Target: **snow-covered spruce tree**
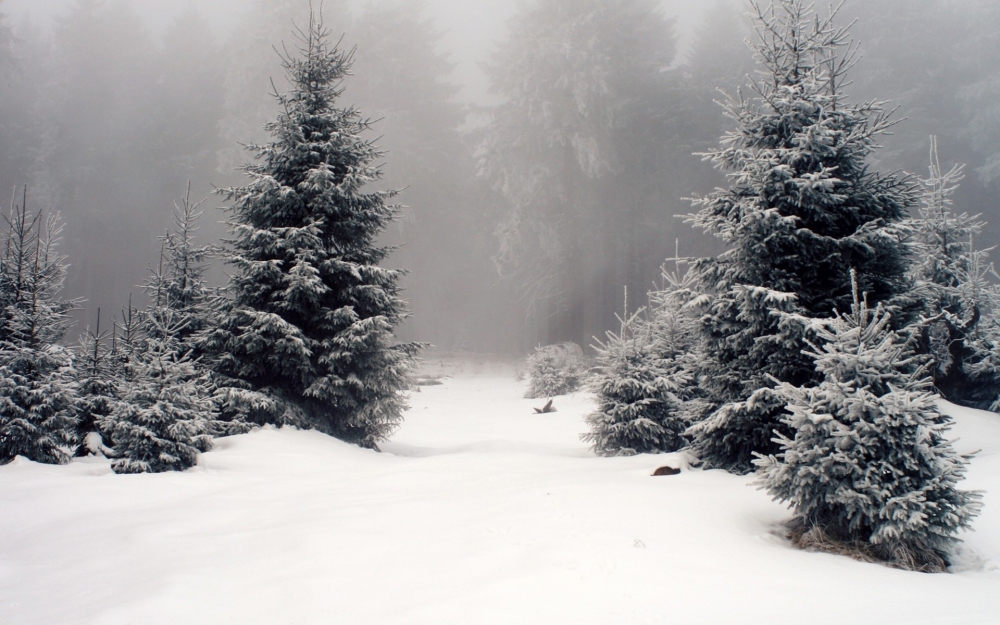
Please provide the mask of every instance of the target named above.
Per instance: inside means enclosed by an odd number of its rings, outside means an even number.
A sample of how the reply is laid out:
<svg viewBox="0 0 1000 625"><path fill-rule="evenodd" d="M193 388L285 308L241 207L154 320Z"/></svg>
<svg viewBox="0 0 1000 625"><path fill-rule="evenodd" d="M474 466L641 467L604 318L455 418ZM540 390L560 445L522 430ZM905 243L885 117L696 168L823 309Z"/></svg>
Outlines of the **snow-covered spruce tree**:
<svg viewBox="0 0 1000 625"><path fill-rule="evenodd" d="M790 536L802 548L840 552L912 570L943 571L957 531L967 527L980 508L981 494L955 489L966 469L968 457L956 454L946 436L951 419L938 411L925 369L910 347L891 330L891 315L880 304L874 311L856 293L851 313L828 319L802 320L812 325L823 346L808 351L824 380L813 388L781 383L774 392L787 402L788 413L782 419L791 435L777 435L781 453L758 458L758 484L777 500L789 503L795 514Z"/></svg>
<svg viewBox="0 0 1000 625"><path fill-rule="evenodd" d="M196 464L197 454L211 448L214 416L217 410L210 397L208 385L179 343L185 323L176 312L166 307L154 308L142 314L143 335L130 360L131 380L122 385L120 401L115 402L112 412L98 421L101 431L107 435L113 450L112 469L117 473L161 472L187 469Z"/></svg>
<svg viewBox="0 0 1000 625"><path fill-rule="evenodd" d="M582 348L574 343L568 342L557 344L537 347L527 360L527 372L529 379L529 385L524 398L545 398L568 394L576 391L583 385L585 371Z"/></svg>
<svg viewBox="0 0 1000 625"><path fill-rule="evenodd" d="M299 32L301 57L283 59L292 91L276 96L283 111L267 128L274 139L264 146L252 146L260 162L244 167L250 184L223 191L233 204L226 261L233 267L228 300L211 327L202 335L201 346L214 357L216 373L229 380L224 411L253 423L291 424L316 429L368 448L387 438L402 419L405 391L419 344L397 344L392 332L406 314L397 284L402 272L378 266L392 249L376 245L376 238L392 220L399 207L386 203L395 193L382 191L363 192L363 186L379 179L380 150L360 136L370 127L354 108L337 108L342 81L351 66L351 54L331 46L329 31L312 16L308 30Z"/></svg>
<svg viewBox="0 0 1000 625"><path fill-rule="evenodd" d="M6 234L0 262L0 405L0 465L9 462L19 455L37 462L60 464L67 462L76 449L76 421L73 402L76 391L72 355L60 342L70 324L66 314L75 307L75 302L60 299L66 271L65 258L57 253L61 230L58 215L29 214L26 207L27 193L25 189L20 206L13 203L9 215L4 216Z"/></svg>
<svg viewBox="0 0 1000 625"><path fill-rule="evenodd" d="M940 166L936 137L931 137L930 176L920 181L923 191L918 215L911 221L916 261L911 270L912 277L924 294L924 317L918 325L923 350L930 355L935 386L945 398L958 403L986 408L1000 395L1000 378L981 365L990 359L989 317L1000 297L996 284L996 275L988 259L989 250L975 249L974 243L985 225L980 216L953 212L953 197L964 177L963 166L957 165L945 173Z"/></svg>
<svg viewBox="0 0 1000 625"><path fill-rule="evenodd" d="M98 426L108 446L101 450L114 458L112 469L118 473L158 472L187 469L196 463L197 453L211 448L211 435L234 432L218 420L219 408L213 397L210 372L200 368L198 359L192 356L192 323L200 329L207 325L209 293L202 277L208 248L195 248L191 243L198 212L188 196L175 214L177 229L161 238L163 246L158 267L147 280L144 289L149 299L149 307L140 313L130 303L114 329L113 346L107 355L112 367L115 400L110 402L110 409L98 418ZM95 359L100 347L94 346Z"/></svg>
<svg viewBox="0 0 1000 625"><path fill-rule="evenodd" d="M127 308L122 308L120 320L114 318L111 339L111 348L109 353L111 374L119 384L126 384L131 382L135 376L135 363L138 352L142 350L143 328L142 316L139 310L133 306L131 293L130 295Z"/></svg>
<svg viewBox="0 0 1000 625"><path fill-rule="evenodd" d="M76 455L81 456L105 451L103 441L100 437L98 422L112 413L118 395L118 386L115 376L115 363L112 348L108 343L111 339L110 332L101 330L101 312L98 308L96 329L92 330L88 328L80 338L75 357L78 387L76 397L77 430L79 443Z"/></svg>
<svg viewBox="0 0 1000 625"><path fill-rule="evenodd" d="M204 394L211 392L214 402L224 402L224 393L219 393L209 360L200 350L198 338L208 326L220 297L219 290L208 286L205 277L210 261L219 251L212 245L195 245L202 202L193 203L190 196L191 186L189 181L186 195L175 207L173 214L174 228L161 237L161 252L157 269L152 271L143 287L149 299L149 309L140 319L141 330L146 340L153 339L167 340L177 351L175 360L189 360L197 374L195 389ZM250 426L240 421L223 421L216 409L209 418L213 435L229 435L247 432ZM149 314L162 319L169 313L172 322L168 325L173 337L157 336L159 325L148 323Z"/></svg>
<svg viewBox="0 0 1000 625"><path fill-rule="evenodd" d="M588 385L598 401L598 410L586 418L590 430L580 438L591 444L594 452L603 456L627 455L676 451L685 444L682 434L687 425L681 417L683 402L679 395L691 380L675 369L670 353L659 353L662 347L653 335L651 321L643 317L645 310L641 310L621 320L619 332L608 332L606 341L595 346L598 353L596 373Z"/></svg>
<svg viewBox="0 0 1000 625"><path fill-rule="evenodd" d="M803 352L806 330L799 324L786 324L780 312L822 318L850 305L848 270L857 267L860 284L877 302L890 301L905 292L906 247L897 226L914 200L913 186L908 179L876 174L865 161L876 147L876 139L893 124L881 103L849 104L842 91L856 54L845 29L835 26L836 11L821 18L805 0L777 0L765 11L755 1L756 59L764 66L750 86L755 96L730 98L725 108L738 127L723 138L720 148L706 155L721 169L728 172L732 185L695 201L698 210L690 222L723 240L730 248L722 255L697 263L705 291L715 296L700 325L706 358L698 376L715 411L689 431L695 451L707 466L740 473L752 471L752 452L773 452L773 430L780 426L785 402L773 392L773 379L798 385L816 381L815 369Z"/></svg>
<svg viewBox="0 0 1000 625"><path fill-rule="evenodd" d="M217 296L216 290L207 285L205 276L210 260L217 252L214 245L195 245L198 222L203 213L200 208L204 201L195 203L191 201L191 185L189 180L185 197L175 208L173 215L174 228L161 237L162 250L157 270L152 272L144 287L154 307L170 309L176 322L177 340L181 350L191 351L196 346L191 338L201 332L208 326L213 298Z"/></svg>
<svg viewBox="0 0 1000 625"><path fill-rule="evenodd" d="M974 407L988 409L996 412L1000 411L1000 288L995 281L997 276L995 269L986 257L988 250L971 249L969 267L962 278L959 289L963 302L975 302L975 307L964 304L981 316L964 335L965 357L962 363L963 373L969 381L969 396L964 402Z"/></svg>
<svg viewBox="0 0 1000 625"><path fill-rule="evenodd" d="M697 358L697 335L693 311L697 310L697 286L694 271L682 272L679 258L675 272L663 269L664 286L650 294L650 312L643 311L621 318L621 330L617 333L608 332L606 341L596 347L598 354L596 372L589 385L597 397L598 410L586 418L591 430L580 437L599 455L608 456L677 451L687 443L683 435L700 406L694 382Z"/></svg>

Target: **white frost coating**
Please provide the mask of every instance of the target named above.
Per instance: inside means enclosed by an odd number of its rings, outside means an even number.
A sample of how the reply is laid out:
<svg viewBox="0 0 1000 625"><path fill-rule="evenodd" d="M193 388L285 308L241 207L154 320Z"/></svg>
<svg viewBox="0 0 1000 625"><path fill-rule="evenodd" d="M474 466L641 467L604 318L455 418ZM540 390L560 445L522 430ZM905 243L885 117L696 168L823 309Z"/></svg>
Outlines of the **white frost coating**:
<svg viewBox="0 0 1000 625"><path fill-rule="evenodd" d="M84 448L92 454L97 455L108 455L104 452L108 449L104 446L102 436L97 432L91 432L85 436L83 443Z"/></svg>

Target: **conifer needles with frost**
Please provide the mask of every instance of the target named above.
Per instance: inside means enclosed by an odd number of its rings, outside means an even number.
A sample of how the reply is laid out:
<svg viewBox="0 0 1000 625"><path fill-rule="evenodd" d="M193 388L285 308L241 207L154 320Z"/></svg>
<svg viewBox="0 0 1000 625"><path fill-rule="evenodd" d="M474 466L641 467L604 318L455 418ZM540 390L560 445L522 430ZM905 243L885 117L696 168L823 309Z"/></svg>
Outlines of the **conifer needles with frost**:
<svg viewBox="0 0 1000 625"><path fill-rule="evenodd" d="M89 327L81 336L76 352L77 382L78 386L76 400L78 424L77 428L80 444L77 451L78 457L94 453L104 453L105 449L99 429L100 421L111 414L117 401L119 388L115 374L116 370L115 354L112 347L108 343L112 340L111 333L106 330L101 330L101 312L98 308L96 327L92 331Z"/></svg>
<svg viewBox="0 0 1000 625"><path fill-rule="evenodd" d="M925 571L943 571L957 539L954 534L968 526L981 507L981 494L957 490L970 458L956 454L946 435L952 419L940 413L921 359L891 328L891 315L881 304L873 310L857 293L857 283L851 312L830 319L794 320L811 325L819 342L808 352L823 380L816 386L778 385L774 392L786 402L788 412L782 421L790 434L776 437L781 452L757 458L758 484L777 500L788 503L795 512L791 536L801 547L846 553L863 559L883 561L897 567Z"/></svg>
<svg viewBox="0 0 1000 625"><path fill-rule="evenodd" d="M694 271L682 272L678 258L677 270L672 272L663 269L664 287L650 294L651 308L621 318L620 332L608 332L606 341L596 346L598 353L596 371L589 384L597 399L598 409L586 418L590 430L581 437L598 455L607 456L678 451L688 443L684 434L701 407L695 383L696 362L698 357L695 318L692 313L699 301Z"/></svg>
<svg viewBox="0 0 1000 625"><path fill-rule="evenodd" d="M726 111L737 127L725 135L719 148L706 155L718 168L729 173L730 186L697 200L691 223L727 243L727 252L697 264L706 292L714 296L700 324L705 360L698 375L714 408L708 418L691 429L694 449L706 466L742 473L752 471L753 452L775 452L772 430L781 427L784 401L774 393L772 379L799 385L815 380L815 369L804 353L806 329L783 321L785 313L824 318L850 306L849 268L857 268L860 283L876 302L892 301L908 310L914 306L898 298L907 291L905 247L899 226L914 198L909 179L873 172L867 162L879 139L894 123L881 102L851 104L843 92L857 55L846 28L835 26L836 9L820 17L806 0L775 0L766 10L753 1L756 41L752 44L762 68L750 85L752 98L740 92L726 103Z"/></svg>
<svg viewBox="0 0 1000 625"><path fill-rule="evenodd" d="M946 172L941 168L936 137L931 137L929 178L921 179L922 201L917 216L911 221L916 260L911 272L923 296L925 315L919 325L924 350L931 356L930 370L937 388L945 398L958 403L987 409L1000 395L1000 373L993 364L993 345L1000 337L993 319L1000 297L996 273L988 258L990 249L977 249L974 244L986 224L979 215L955 212L953 197L964 177L964 166L956 165Z"/></svg>
<svg viewBox="0 0 1000 625"><path fill-rule="evenodd" d="M120 397L110 414L100 420L100 429L108 435L113 448L112 469L117 473L142 473L186 470L196 464L198 453L208 451L212 445L211 435L216 407L208 394L205 379L195 368L188 354L179 344L179 337L183 335L185 321L169 308L153 308L142 315L144 333L130 360L130 379L121 386Z"/></svg>
<svg viewBox="0 0 1000 625"><path fill-rule="evenodd" d="M232 271L227 300L199 345L213 357L215 369L225 384L224 412L251 423L289 424L313 428L368 448L389 437L401 420L410 373L419 344L399 344L392 333L407 313L397 285L403 272L379 266L392 249L379 246L376 239L398 212L398 206L387 204L394 192L364 190L379 179L379 150L362 136L370 127L356 109L338 107L352 56L331 43L330 32L312 15L308 29L299 32L299 54L286 53L283 60L291 90L276 96L282 113L266 127L272 137L271 143L250 147L259 161L243 168L250 182L223 192L232 201L231 236L224 256Z"/></svg>
<svg viewBox="0 0 1000 625"><path fill-rule="evenodd" d="M76 303L62 299L61 294L66 272L65 258L57 252L61 231L58 215L30 214L27 209L27 188L19 205L12 201L10 213L2 218L5 234L0 259L0 464L7 463L19 455L33 461L52 464L66 464L74 452L77 440L74 400L76 385L71 353L60 343L69 325L68 315Z"/></svg>

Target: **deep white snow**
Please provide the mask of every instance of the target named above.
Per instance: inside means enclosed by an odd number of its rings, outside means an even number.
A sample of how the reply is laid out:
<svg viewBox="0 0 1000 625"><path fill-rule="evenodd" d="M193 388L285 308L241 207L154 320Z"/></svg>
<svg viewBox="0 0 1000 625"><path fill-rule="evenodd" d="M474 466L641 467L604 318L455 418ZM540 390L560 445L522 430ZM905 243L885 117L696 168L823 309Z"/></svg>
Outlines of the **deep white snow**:
<svg viewBox="0 0 1000 625"><path fill-rule="evenodd" d="M583 393L555 399L556 414L534 415L531 408L545 401L521 399L526 385L500 365L439 363L436 367L453 376L412 396L405 424L381 454L355 448L314 432L267 429L223 440L189 472L118 477L103 459L76 461L67 467L38 465L21 459L0 469L0 624L403 624L751 624L998 624L1000 615L1000 415L954 408L960 450L982 449L962 487L987 489L985 510L966 540L954 574L932 575L903 572L835 556L792 549L776 527L789 513L744 479L718 471L685 470L677 477L649 477L658 465L684 466L682 456L594 457L579 440L592 401Z"/></svg>

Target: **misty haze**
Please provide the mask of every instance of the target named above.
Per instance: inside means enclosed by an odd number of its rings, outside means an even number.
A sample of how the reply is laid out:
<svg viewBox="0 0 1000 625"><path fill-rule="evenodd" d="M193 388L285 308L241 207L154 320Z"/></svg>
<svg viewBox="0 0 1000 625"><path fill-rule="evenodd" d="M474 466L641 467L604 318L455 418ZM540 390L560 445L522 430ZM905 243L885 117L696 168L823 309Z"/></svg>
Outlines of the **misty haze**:
<svg viewBox="0 0 1000 625"><path fill-rule="evenodd" d="M979 0L553 0L0 0L0 622L23 623L988 623L1000 613L1000 515L992 509L1000 478L1000 278L993 265L1000 230L1000 3Z"/></svg>
<svg viewBox="0 0 1000 625"><path fill-rule="evenodd" d="M627 285L640 306L679 237L684 257L716 253L712 239L698 234L679 217L692 211L689 199L725 181L696 155L716 144L727 127L717 88L733 94L753 70L744 5L738 2L666 2L648 41L637 41L646 66L628 67L646 82L616 87L633 91L605 96L631 106L608 123L628 127L599 138L586 109L575 127L558 128L596 161L548 178L548 192L565 183L591 197L595 207L576 206L574 223L544 224L556 232L514 233L531 237L515 252L504 237L516 201L489 176L486 129L492 109L509 97L548 99L575 92L553 77L553 93L516 93L501 80L515 50L542 63L544 48L531 51L508 30L517 3L494 0L460 3L326 2L326 24L343 37L342 48L357 47L356 64L345 84L344 100L375 121L369 136L385 151L382 186L404 190L396 200L406 206L384 238L402 247L387 263L410 271L402 283L413 314L401 333L443 349L518 354L538 344L571 340L585 347L614 328ZM27 185L32 209L60 212L66 224L64 251L69 260L66 296L85 300L73 315L78 329L95 323L97 307L113 315L141 296L141 283L158 261L158 241L190 179L195 199L210 197L200 233L206 242L224 237L222 202L210 192L240 181L239 166L249 157L239 145L264 139L263 126L276 112L270 81L286 89L274 46L293 44L292 27L308 9L305 2L240 3L96 2L4 0L5 23L15 36L4 69L2 189ZM918 2L900 11L893 2L849 3L843 13L861 18L852 33L863 45L864 60L853 75L852 100L879 98L900 107L896 118L906 118L877 157L879 169L926 173L926 136L937 134L946 161L966 163L973 176L961 189L960 206L971 213L993 214L995 144L990 114L980 106L990 95L979 68L990 68L988 43L971 34L988 28L972 6L959 12L953 3ZM547 72L580 72L562 78L584 85L596 79L581 68L552 66ZM566 271L557 286L552 275L523 276L521 264L545 272ZM551 123L526 117L521 130L530 135L533 123ZM987 248L996 238L988 227L981 244ZM609 36L628 25L608 25ZM898 43L919 38L919 48ZM551 258L562 247L567 258Z"/></svg>

